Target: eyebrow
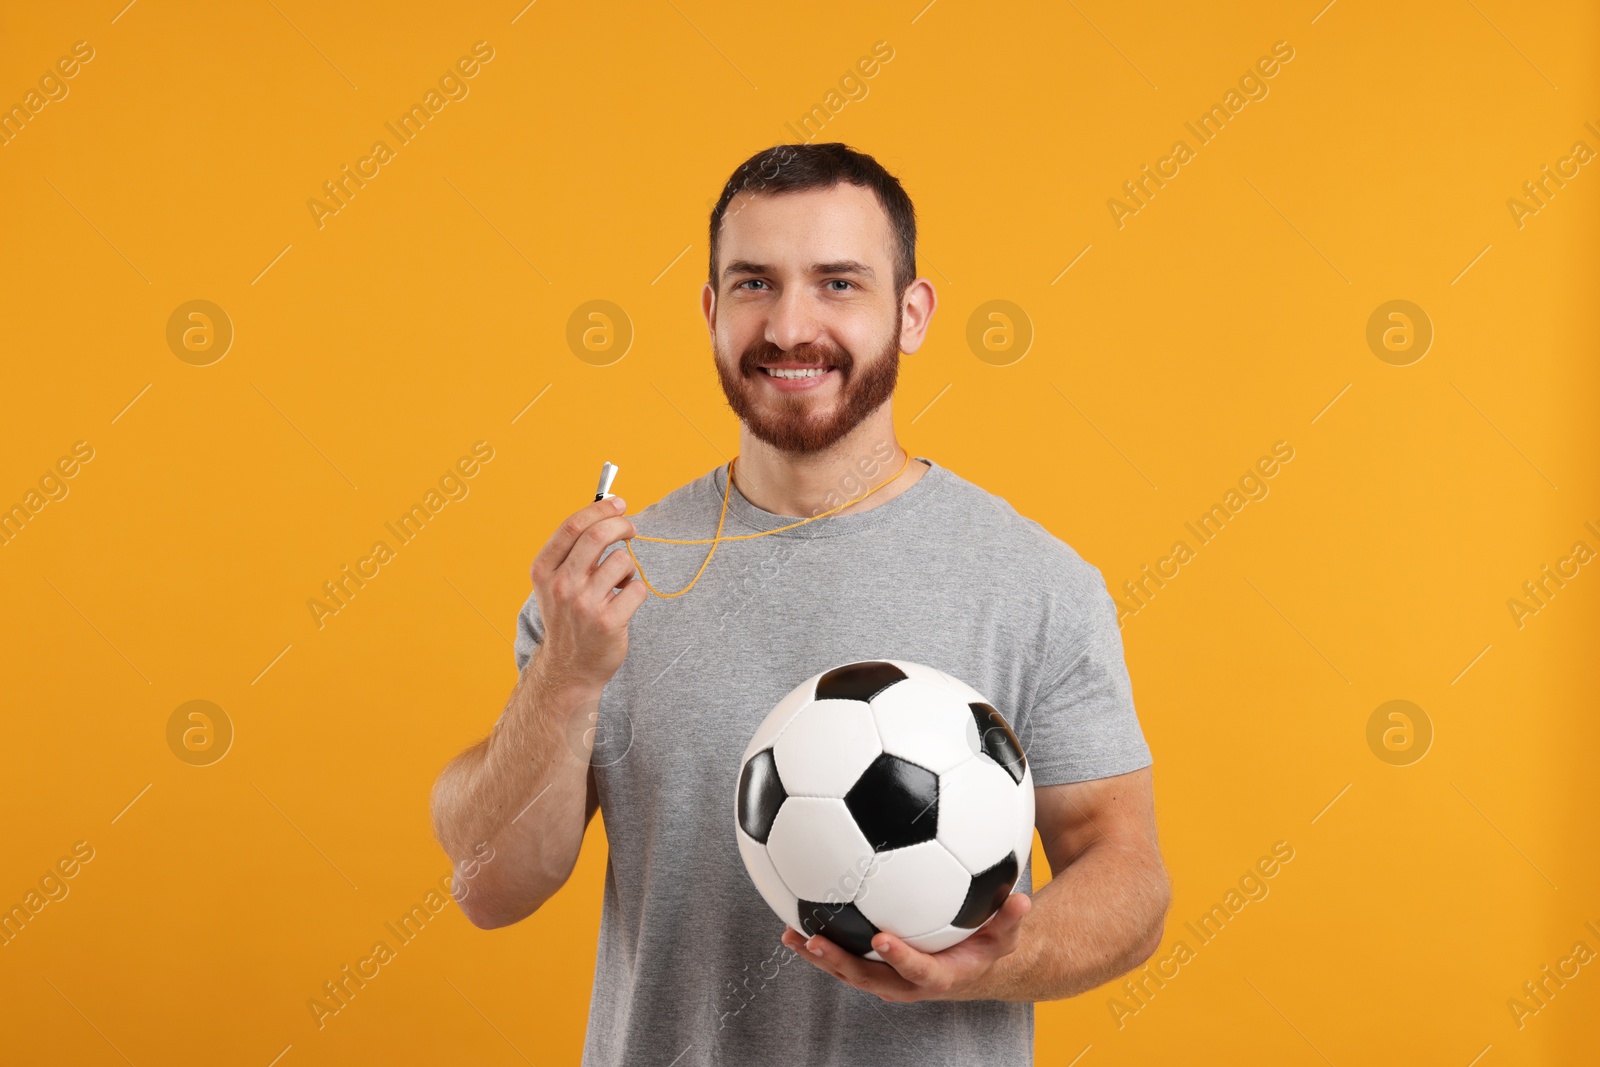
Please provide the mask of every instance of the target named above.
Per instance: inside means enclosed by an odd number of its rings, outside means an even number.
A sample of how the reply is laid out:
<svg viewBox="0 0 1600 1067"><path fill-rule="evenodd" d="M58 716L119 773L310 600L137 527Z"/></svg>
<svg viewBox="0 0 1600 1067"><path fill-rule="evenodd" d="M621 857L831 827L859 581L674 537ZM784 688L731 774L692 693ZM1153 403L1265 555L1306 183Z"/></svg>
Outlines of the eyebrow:
<svg viewBox="0 0 1600 1067"><path fill-rule="evenodd" d="M842 260L830 262L812 264L809 272L814 275L827 274L837 274L854 275L875 281L875 271L869 266L859 261L851 260ZM734 260L726 266L723 273L725 279L737 275L759 275L772 273L773 269L770 265L760 264L742 260Z"/></svg>

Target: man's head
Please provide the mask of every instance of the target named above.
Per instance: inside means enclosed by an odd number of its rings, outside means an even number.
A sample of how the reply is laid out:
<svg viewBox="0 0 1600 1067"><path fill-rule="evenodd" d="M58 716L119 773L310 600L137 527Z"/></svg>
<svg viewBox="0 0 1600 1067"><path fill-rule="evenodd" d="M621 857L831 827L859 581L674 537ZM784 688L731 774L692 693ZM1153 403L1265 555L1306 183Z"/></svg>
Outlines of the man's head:
<svg viewBox="0 0 1600 1067"><path fill-rule="evenodd" d="M895 389L900 352L914 352L920 345L935 303L931 284L915 278L915 210L898 181L870 157L835 143L783 145L758 153L735 170L712 213L710 224L710 275L703 302L720 381L731 408L755 437L782 451L805 454L830 448L883 406ZM808 368L822 373L806 380L769 375L773 367L792 374Z"/></svg>

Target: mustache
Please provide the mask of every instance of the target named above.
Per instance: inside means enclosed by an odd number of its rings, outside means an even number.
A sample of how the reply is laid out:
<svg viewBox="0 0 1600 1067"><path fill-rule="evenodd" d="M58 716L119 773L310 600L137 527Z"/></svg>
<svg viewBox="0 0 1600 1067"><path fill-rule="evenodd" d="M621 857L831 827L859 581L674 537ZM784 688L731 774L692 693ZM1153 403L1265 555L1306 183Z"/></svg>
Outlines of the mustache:
<svg viewBox="0 0 1600 1067"><path fill-rule="evenodd" d="M762 341L745 350L742 356L740 366L743 373L750 374L760 373L761 364L790 361L821 364L839 369L847 376L853 367L854 359L847 350L828 344L799 344L788 350L781 349L773 343Z"/></svg>

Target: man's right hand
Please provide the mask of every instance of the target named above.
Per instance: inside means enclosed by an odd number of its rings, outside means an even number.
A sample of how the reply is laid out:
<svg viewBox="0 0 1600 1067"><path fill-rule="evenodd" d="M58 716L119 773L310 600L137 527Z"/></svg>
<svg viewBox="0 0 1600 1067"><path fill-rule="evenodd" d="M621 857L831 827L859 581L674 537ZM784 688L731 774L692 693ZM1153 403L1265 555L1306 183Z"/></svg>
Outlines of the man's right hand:
<svg viewBox="0 0 1600 1067"><path fill-rule="evenodd" d="M601 689L621 666L627 651L629 622L649 592L639 579L631 556L624 547L612 552L597 568L596 564L607 545L636 536L634 524L621 514L626 505L619 496L592 503L569 517L551 537L532 563L531 576L544 631L538 654L548 682Z"/></svg>

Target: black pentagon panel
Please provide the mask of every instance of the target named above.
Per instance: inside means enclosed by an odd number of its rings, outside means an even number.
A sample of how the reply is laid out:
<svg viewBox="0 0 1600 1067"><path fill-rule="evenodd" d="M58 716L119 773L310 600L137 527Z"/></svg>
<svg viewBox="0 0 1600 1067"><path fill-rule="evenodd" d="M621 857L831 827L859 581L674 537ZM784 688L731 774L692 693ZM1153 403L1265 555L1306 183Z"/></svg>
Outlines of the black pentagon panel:
<svg viewBox="0 0 1600 1067"><path fill-rule="evenodd" d="M1019 741L1005 720L996 709L986 703L974 702L970 705L977 726L983 751L1008 772L1015 782L1021 783L1026 766L1023 752Z"/></svg>
<svg viewBox="0 0 1600 1067"><path fill-rule="evenodd" d="M873 851L883 851L920 843L934 838L937 832L938 798L938 776L925 768L888 754L882 754L867 768L843 799Z"/></svg>
<svg viewBox="0 0 1600 1067"><path fill-rule="evenodd" d="M952 924L960 928L976 929L1000 909L1018 878L1019 868L1015 853L1010 853L989 869L973 877L967 896Z"/></svg>
<svg viewBox="0 0 1600 1067"><path fill-rule="evenodd" d="M819 679L816 689L816 699L847 699L868 701L879 692L896 682L906 680L908 676L893 664L882 661L863 661L835 668L827 672Z"/></svg>
<svg viewBox="0 0 1600 1067"><path fill-rule="evenodd" d="M801 927L807 936L821 935L853 954L863 956L872 950L871 939L880 931L852 904L828 904L801 900L798 904Z"/></svg>
<svg viewBox="0 0 1600 1067"><path fill-rule="evenodd" d="M738 817L741 828L753 839L765 844L779 808L788 797L779 778L772 749L768 748L752 756L742 768L737 794Z"/></svg>

